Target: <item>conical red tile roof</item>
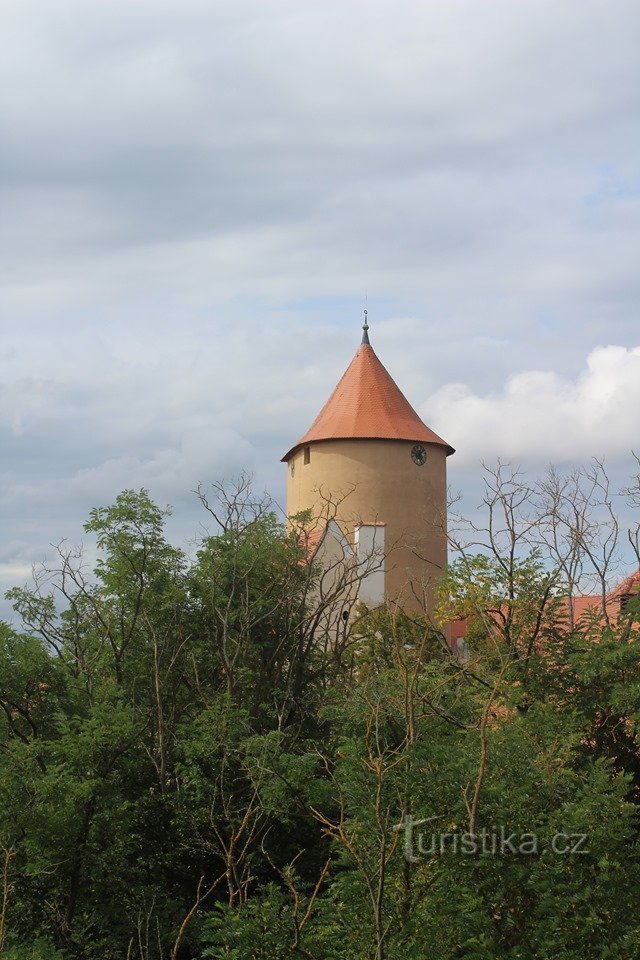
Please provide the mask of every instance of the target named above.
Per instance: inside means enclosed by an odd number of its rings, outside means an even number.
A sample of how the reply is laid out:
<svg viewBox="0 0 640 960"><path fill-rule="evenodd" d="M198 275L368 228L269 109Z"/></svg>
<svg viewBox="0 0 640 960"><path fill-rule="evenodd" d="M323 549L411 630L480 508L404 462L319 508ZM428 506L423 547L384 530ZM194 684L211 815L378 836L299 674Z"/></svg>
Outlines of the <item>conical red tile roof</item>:
<svg viewBox="0 0 640 960"><path fill-rule="evenodd" d="M424 424L387 371L368 342L365 333L365 339L335 389L307 432L288 452L282 459L286 461L301 447L313 442L336 439L375 439L406 440L440 445L446 448L447 454L455 452L451 446Z"/></svg>

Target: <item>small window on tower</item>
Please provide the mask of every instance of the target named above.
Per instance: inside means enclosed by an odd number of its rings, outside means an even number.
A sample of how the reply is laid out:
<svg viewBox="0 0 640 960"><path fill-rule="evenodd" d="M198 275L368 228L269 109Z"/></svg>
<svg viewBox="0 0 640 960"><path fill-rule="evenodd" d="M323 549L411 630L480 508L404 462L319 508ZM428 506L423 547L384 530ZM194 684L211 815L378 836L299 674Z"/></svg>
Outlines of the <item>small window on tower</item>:
<svg viewBox="0 0 640 960"><path fill-rule="evenodd" d="M310 447L305 447L304 450L304 464L307 465L310 463Z"/></svg>

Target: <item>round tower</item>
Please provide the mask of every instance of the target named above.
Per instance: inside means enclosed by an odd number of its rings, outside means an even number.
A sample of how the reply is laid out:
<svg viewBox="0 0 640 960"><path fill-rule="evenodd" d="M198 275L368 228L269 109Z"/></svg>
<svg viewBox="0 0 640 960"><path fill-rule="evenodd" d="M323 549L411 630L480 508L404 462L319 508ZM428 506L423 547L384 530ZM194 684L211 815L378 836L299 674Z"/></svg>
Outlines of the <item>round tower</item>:
<svg viewBox="0 0 640 960"><path fill-rule="evenodd" d="M408 611L432 610L435 587L447 564L446 511L446 458L455 450L424 424L376 355L369 341L366 313L362 341L356 355L310 428L282 458L287 465L287 513L289 517L308 509L320 524L334 517L351 545L357 547L359 530L380 528L384 546L384 600Z"/></svg>

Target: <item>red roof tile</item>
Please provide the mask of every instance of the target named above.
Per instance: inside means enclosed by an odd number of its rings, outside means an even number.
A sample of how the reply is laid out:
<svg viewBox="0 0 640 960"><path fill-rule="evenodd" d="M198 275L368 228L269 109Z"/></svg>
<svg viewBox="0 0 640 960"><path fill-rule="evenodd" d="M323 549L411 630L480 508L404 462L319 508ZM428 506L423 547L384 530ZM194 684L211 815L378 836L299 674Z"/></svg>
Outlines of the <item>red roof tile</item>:
<svg viewBox="0 0 640 960"><path fill-rule="evenodd" d="M634 595L640 593L640 569L625 579L617 588L608 595L608 599L611 600Z"/></svg>
<svg viewBox="0 0 640 960"><path fill-rule="evenodd" d="M305 435L296 443L282 459L286 461L301 447L312 442L336 439L382 439L405 440L435 444L445 447L448 455L455 452L450 445L425 425L403 394L368 343L363 343L328 400Z"/></svg>
<svg viewBox="0 0 640 960"><path fill-rule="evenodd" d="M586 595L584 596L574 596L571 600L573 611L573 618L575 622L580 621L584 615L597 613L602 607L602 598L595 595L590 596Z"/></svg>
<svg viewBox="0 0 640 960"><path fill-rule="evenodd" d="M626 597L640 594L640 569L623 580L616 588L606 594L605 601L606 610L610 617L615 616L621 611L620 602ZM573 620L577 625L584 617L587 623L595 617L604 622L603 605L603 599L600 594L572 596L571 601L573 616ZM467 628L465 619L460 619L450 622L452 641L464 638ZM567 600L561 608L561 615L567 618L569 610L569 601Z"/></svg>
<svg viewBox="0 0 640 960"><path fill-rule="evenodd" d="M300 538L300 544L305 553L305 561L310 561L315 554L327 531L327 525L325 524L310 531L305 531Z"/></svg>

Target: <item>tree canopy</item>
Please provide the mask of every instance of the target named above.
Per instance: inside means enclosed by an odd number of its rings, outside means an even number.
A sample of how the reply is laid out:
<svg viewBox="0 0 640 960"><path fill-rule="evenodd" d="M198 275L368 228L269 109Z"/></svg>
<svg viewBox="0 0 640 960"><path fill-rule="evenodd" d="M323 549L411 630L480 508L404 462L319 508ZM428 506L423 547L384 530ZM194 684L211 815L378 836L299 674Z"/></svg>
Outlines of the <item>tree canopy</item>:
<svg viewBox="0 0 640 960"><path fill-rule="evenodd" d="M319 597L297 528L280 524L266 499L254 497L246 480L200 495L214 528L191 559L166 541L164 511L143 490L122 492L111 505L93 510L85 527L100 551L94 570L87 571L82 552L64 545L30 586L9 592L21 626L0 625L0 955L10 960L430 960L584 960L629 960L640 955L638 809L640 798L640 603L633 597L613 613L605 601L584 618L574 618L572 600L587 569L604 583L613 571L613 511L602 473L561 479L553 472L535 487L501 468L487 475L485 523L452 523L453 562L442 583L436 618L407 616L391 608L363 609L338 636L319 635ZM449 650L447 621L464 616L468 632L463 656Z"/></svg>

